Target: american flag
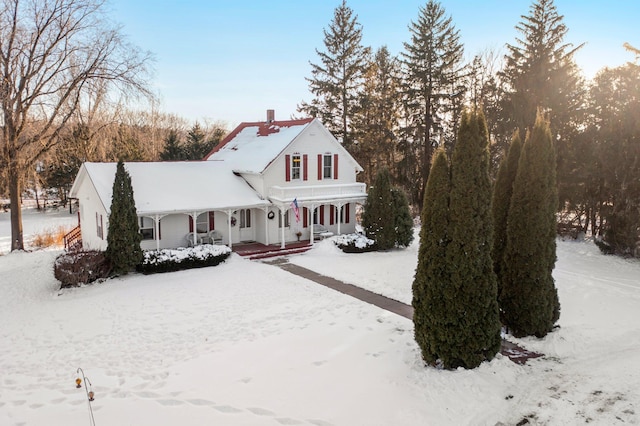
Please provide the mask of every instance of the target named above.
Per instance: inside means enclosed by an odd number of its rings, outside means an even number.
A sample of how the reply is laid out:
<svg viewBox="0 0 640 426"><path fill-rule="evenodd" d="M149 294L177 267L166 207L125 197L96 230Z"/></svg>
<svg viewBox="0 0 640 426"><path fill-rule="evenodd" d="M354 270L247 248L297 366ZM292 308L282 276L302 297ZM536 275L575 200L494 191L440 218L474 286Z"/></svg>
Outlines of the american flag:
<svg viewBox="0 0 640 426"><path fill-rule="evenodd" d="M299 222L300 220L300 216L299 207L297 202L297 198L294 198L294 199L291 204L291 206L294 212L296 220L296 222Z"/></svg>

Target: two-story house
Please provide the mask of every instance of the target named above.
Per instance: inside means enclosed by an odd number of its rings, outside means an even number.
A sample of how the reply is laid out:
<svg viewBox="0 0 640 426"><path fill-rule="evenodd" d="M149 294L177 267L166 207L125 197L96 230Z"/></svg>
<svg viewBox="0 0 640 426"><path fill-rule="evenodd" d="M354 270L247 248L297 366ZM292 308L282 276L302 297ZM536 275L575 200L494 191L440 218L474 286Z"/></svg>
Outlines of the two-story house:
<svg viewBox="0 0 640 426"><path fill-rule="evenodd" d="M124 163L131 178L144 249L171 248L208 241L212 231L218 237L216 241L230 246L242 242L256 242L268 245L304 240L313 241L313 225L319 223L335 234L354 232L356 220L356 204L363 203L366 198L365 184L356 182L356 174L363 170L354 159L317 119L276 121L270 109L265 122L241 123L201 162L168 162ZM84 163L81 168L71 190L71 196L78 199L83 248L105 249L112 190L116 163Z"/></svg>

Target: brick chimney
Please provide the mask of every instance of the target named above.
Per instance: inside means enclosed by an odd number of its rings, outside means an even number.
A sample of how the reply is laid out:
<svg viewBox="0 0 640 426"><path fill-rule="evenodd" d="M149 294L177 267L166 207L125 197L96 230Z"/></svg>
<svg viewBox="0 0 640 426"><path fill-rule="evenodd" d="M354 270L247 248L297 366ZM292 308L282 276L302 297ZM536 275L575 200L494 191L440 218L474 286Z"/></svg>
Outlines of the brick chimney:
<svg viewBox="0 0 640 426"><path fill-rule="evenodd" d="M275 121L275 110L271 109L267 109L267 123L271 123L271 122Z"/></svg>

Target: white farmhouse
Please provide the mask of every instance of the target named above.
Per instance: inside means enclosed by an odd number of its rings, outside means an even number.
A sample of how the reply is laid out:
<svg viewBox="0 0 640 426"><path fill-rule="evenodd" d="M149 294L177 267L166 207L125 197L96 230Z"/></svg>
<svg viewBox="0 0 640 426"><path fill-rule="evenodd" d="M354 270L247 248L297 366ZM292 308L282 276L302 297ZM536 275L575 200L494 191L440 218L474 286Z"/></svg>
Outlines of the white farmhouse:
<svg viewBox="0 0 640 426"><path fill-rule="evenodd" d="M366 199L365 184L356 182L356 174L363 170L354 159L317 119L275 121L272 110L268 110L266 122L241 123L202 161L125 163L125 168L130 174L141 232L143 249L171 248L208 242L229 245L250 242L285 247L285 243L308 240L313 244L314 226L328 233L349 233L355 231L356 205ZM83 163L73 185L70 195L79 200L79 222L82 244L85 249L105 250L112 190L116 169L116 163Z"/></svg>

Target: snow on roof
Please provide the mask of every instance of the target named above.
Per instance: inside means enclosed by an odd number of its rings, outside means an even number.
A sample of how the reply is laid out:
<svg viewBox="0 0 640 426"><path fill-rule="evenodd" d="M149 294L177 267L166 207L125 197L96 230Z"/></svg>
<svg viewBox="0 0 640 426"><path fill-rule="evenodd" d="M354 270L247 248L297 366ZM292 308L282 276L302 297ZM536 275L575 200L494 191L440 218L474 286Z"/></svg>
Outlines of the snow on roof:
<svg viewBox="0 0 640 426"><path fill-rule="evenodd" d="M235 172L262 173L267 167L313 120L311 117L307 119L265 122L242 123L233 131L207 156L206 160L222 160L230 166Z"/></svg>
<svg viewBox="0 0 640 426"><path fill-rule="evenodd" d="M229 165L216 161L199 161L197 162L139 162L125 163L125 168L131 177L132 186L138 215L162 213L203 211L218 209L248 207L267 205L270 203L262 198L251 188L244 179L234 174ZM112 189L116 171L116 163L84 163L83 166L94 185L107 211L109 211L112 197Z"/></svg>

